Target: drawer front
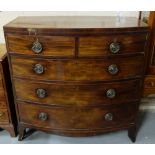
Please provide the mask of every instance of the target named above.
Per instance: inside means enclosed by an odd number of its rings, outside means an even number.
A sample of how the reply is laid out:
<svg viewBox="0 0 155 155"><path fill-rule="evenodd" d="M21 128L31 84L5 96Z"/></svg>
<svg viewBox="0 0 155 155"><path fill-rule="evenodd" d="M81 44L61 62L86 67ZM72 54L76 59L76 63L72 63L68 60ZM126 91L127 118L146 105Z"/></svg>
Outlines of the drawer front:
<svg viewBox="0 0 155 155"><path fill-rule="evenodd" d="M34 126L39 127L57 129L93 129L111 127L109 126L124 124L133 123L135 120L135 118L138 108L137 104L130 105L126 105L114 107L106 107L98 108L100 107L92 108L79 108L75 107L71 108L63 108L51 106L52 107L47 107L30 104L22 103L18 103L19 114L20 118L20 122L31 124Z"/></svg>
<svg viewBox="0 0 155 155"><path fill-rule="evenodd" d="M0 123L3 122L9 122L8 112L7 109L0 109Z"/></svg>
<svg viewBox="0 0 155 155"><path fill-rule="evenodd" d="M142 82L139 80L135 80L124 82L103 83L91 84L85 84L63 83L42 83L32 82L25 80L15 79L17 80L14 80L15 85L16 97L19 100L32 102L36 102L42 104L56 105L65 106L69 105L88 106L97 105L110 104L127 103L139 100L140 99L141 91L141 86Z"/></svg>
<svg viewBox="0 0 155 155"><path fill-rule="evenodd" d="M142 34L128 35L129 34L121 35L113 35L98 37L81 37L79 43L79 56L100 56L113 55L126 54L133 53L144 52L144 48L146 39L146 34L144 34L146 33Z"/></svg>
<svg viewBox="0 0 155 155"><path fill-rule="evenodd" d="M90 81L115 80L122 79L135 78L135 77L143 75L144 56L127 57L119 58L99 59L93 60L87 59L67 60L37 59L33 59L14 57L12 56L11 58L13 73L14 76L27 78L32 79L44 80L69 81Z"/></svg>
<svg viewBox="0 0 155 155"><path fill-rule="evenodd" d="M6 100L4 90L3 88L0 88L0 111L2 107L3 108L6 108Z"/></svg>
<svg viewBox="0 0 155 155"><path fill-rule="evenodd" d="M74 37L52 36L37 36L38 40L38 41L41 45L41 47L39 46L37 51L36 52L32 50L33 47L37 47L38 43L37 45L36 37L34 36L18 35L14 35L8 34L7 37L7 39L9 47L9 52L19 53L20 54L33 55L38 56L36 55L47 56L58 56L62 57L67 56L74 56L75 46L75 41ZM35 45L32 43L36 43Z"/></svg>

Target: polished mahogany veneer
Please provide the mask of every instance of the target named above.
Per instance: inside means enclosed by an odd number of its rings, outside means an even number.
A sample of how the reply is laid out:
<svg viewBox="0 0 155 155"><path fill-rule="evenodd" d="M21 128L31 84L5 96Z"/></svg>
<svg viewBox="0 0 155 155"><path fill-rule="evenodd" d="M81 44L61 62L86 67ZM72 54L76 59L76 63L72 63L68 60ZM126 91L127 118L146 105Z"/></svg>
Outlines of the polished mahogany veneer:
<svg viewBox="0 0 155 155"><path fill-rule="evenodd" d="M143 34L128 34L125 38L124 35L119 34L117 35L109 35L101 36L85 37L81 37L79 41L79 56L87 56L85 57L92 56L108 56L116 54L109 51L109 46L113 41L116 42L121 43L120 48L119 52L118 50L118 55L123 54L128 54L139 53L144 52L145 44L145 40L146 34L144 33L145 34L141 33ZM143 47L142 45L143 43Z"/></svg>
<svg viewBox="0 0 155 155"><path fill-rule="evenodd" d="M123 129L128 129L128 135L134 143L136 136L136 124L138 111L138 107L141 97L145 63L146 47L149 34L149 30L147 25L135 18L124 17L120 19L116 17L20 17L4 26L4 30L7 46L15 99L19 125L19 141L28 135L26 128L40 130L53 133L71 136L90 136L112 131Z"/></svg>
<svg viewBox="0 0 155 155"><path fill-rule="evenodd" d="M74 56L75 46L75 41L74 37L70 37L56 36L51 36L53 37L47 36L40 36L42 37L37 37L40 42L42 43L43 47L43 52L39 55L46 56L59 56L63 57L68 56ZM8 37L9 43L8 41L9 47L9 51L12 52L22 54L35 55L35 53L32 53L31 49L32 47L32 41L33 43L36 39L36 37L35 36L31 36L27 35L21 37L20 35L8 35ZM21 46L20 50L19 47L19 46Z"/></svg>
<svg viewBox="0 0 155 155"><path fill-rule="evenodd" d="M67 108L61 107L52 107L38 106L31 104L27 104L19 102L18 105L20 118L22 123L23 122L29 124L36 124L37 127L43 127L46 129L50 128L56 130L62 130L62 132L69 129L72 131L78 129L76 130L85 129L88 133L90 129L91 130L98 130L102 128L106 128L115 126L118 127L122 125L126 125L130 123L132 124L135 120L135 116L137 109L137 104L129 105L123 105L115 107L111 106L105 107L93 107L95 108L87 107L79 107L81 108L71 107ZM40 113L40 111L42 111L47 114L48 114L47 119L47 121L42 120L41 122L38 118ZM113 113L114 118L113 121L106 120L106 116L109 112Z"/></svg>
<svg viewBox="0 0 155 155"><path fill-rule="evenodd" d="M55 81L103 81L116 80L127 79L137 77L141 77L144 71L143 64L144 66L144 55L137 55L139 56L129 57L122 57L120 60L120 57L115 57L99 59L68 59L62 60L58 59L52 60L54 59L45 59L31 58L31 59L16 57L12 56L11 59L13 76L15 77L19 77L42 80ZM114 75L109 73L108 68L113 65L114 65L118 68L118 72ZM42 68L42 73L37 73L37 65L39 66L38 68Z"/></svg>
<svg viewBox="0 0 155 155"><path fill-rule="evenodd" d="M88 106L98 105L102 105L107 104L105 105L113 104L128 103L136 101L138 101L140 97L141 92L140 94L141 89L142 81L138 80L134 80L118 82L112 83L114 82L103 83L103 82L91 84L91 83L80 84L70 83L71 82L64 83L56 82L58 83L39 82L27 81L19 79L15 79L15 88L17 101L18 100L30 102L32 101L40 104L49 105L72 106L76 105L81 106L89 105ZM107 98L107 91L112 89L115 90L116 94L117 95L113 98ZM44 98L39 98L37 94L37 90L39 89L42 88L46 93ZM24 94L23 92L24 89Z"/></svg>

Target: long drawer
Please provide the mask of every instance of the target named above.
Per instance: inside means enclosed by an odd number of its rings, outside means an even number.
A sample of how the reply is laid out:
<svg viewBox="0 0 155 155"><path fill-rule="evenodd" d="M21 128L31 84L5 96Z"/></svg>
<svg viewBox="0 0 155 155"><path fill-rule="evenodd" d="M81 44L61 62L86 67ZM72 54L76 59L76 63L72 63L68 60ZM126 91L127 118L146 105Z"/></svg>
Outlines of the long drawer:
<svg viewBox="0 0 155 155"><path fill-rule="evenodd" d="M13 76L18 77L22 77L30 79L46 80L63 81L100 81L115 80L133 78L139 77L143 75L144 63L144 56L138 55L140 56L129 57L115 58L117 57L102 59L64 59L62 60L58 59L54 60L54 59L24 58L13 56L11 56L11 60L13 73Z"/></svg>
<svg viewBox="0 0 155 155"><path fill-rule="evenodd" d="M49 128L54 129L90 129L105 128L116 125L134 123L135 121L136 116L138 108L138 104L115 106L106 107L84 108L77 108L76 106L71 108L66 108L50 106L41 106L19 102L18 105L19 114L20 118L20 122L30 124L37 127Z"/></svg>
<svg viewBox="0 0 155 155"><path fill-rule="evenodd" d="M136 101L140 100L142 80L133 80L121 82L106 83L86 84L64 83L41 83L29 81L27 80L15 79L14 81L17 100L21 100L43 104L54 105L65 106L70 105L77 106L75 105L82 106L86 106L99 105L110 104L127 103Z"/></svg>
<svg viewBox="0 0 155 155"><path fill-rule="evenodd" d="M60 36L37 36L38 39L36 41L36 36L26 35L16 35L8 34L7 37L9 52L11 52L21 54L31 55L52 56L64 57L69 56L73 57L75 53L75 41L74 37L70 37L64 36L66 37ZM38 47L37 44L37 43L39 43Z"/></svg>
<svg viewBox="0 0 155 155"><path fill-rule="evenodd" d="M111 55L116 54L114 55L125 54L131 54L135 53L144 52L145 43L147 34L146 33L136 34L138 33L130 35L129 34L115 35L110 35L98 37L89 37L91 36L85 37L80 37L79 42L79 56L102 56Z"/></svg>

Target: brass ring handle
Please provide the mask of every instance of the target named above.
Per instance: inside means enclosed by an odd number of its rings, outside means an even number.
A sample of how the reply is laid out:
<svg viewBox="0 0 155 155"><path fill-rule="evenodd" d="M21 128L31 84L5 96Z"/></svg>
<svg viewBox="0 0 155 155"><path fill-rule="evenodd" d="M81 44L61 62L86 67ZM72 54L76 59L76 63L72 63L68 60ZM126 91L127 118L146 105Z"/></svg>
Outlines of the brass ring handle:
<svg viewBox="0 0 155 155"><path fill-rule="evenodd" d="M36 93L39 99L40 98L45 98L47 94L45 89L39 88L36 90Z"/></svg>
<svg viewBox="0 0 155 155"><path fill-rule="evenodd" d="M107 89L106 96L111 99L116 97L116 91L113 89L109 89L108 91Z"/></svg>
<svg viewBox="0 0 155 155"><path fill-rule="evenodd" d="M44 69L43 65L39 64L35 64L33 67L34 72L37 74L43 74L44 70Z"/></svg>
<svg viewBox="0 0 155 155"><path fill-rule="evenodd" d="M117 74L119 70L116 64L113 64L108 67L108 72L113 75Z"/></svg>
<svg viewBox="0 0 155 155"><path fill-rule="evenodd" d="M116 42L114 42L110 44L109 48L111 52L111 53L115 54L119 52L120 50L120 43Z"/></svg>
<svg viewBox="0 0 155 155"><path fill-rule="evenodd" d="M38 117L41 121L45 121L49 118L48 117L47 113L41 112Z"/></svg>
<svg viewBox="0 0 155 155"><path fill-rule="evenodd" d="M38 54L42 52L43 48L41 43L37 41L35 41L32 46L32 51L36 54Z"/></svg>
<svg viewBox="0 0 155 155"><path fill-rule="evenodd" d="M111 113L107 113L105 116L105 120L108 121L112 121L113 119L113 114Z"/></svg>
<svg viewBox="0 0 155 155"><path fill-rule="evenodd" d="M2 112L0 112L0 117L2 117L4 113Z"/></svg>

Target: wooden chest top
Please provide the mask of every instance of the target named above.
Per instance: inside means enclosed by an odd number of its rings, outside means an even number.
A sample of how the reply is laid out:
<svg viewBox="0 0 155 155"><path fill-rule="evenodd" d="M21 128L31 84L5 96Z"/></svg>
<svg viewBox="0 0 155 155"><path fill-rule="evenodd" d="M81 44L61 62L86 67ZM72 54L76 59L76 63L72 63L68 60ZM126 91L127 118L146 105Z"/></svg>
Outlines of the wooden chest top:
<svg viewBox="0 0 155 155"><path fill-rule="evenodd" d="M146 29L147 31L148 27L147 24L144 23L133 17L123 17L119 19L118 17L113 17L93 16L54 16L48 17L44 16L40 17L36 17L30 16L32 17L19 17L14 20L6 25L4 27L5 30L9 30L11 32L16 31L14 30L18 29L18 32L22 31L27 31L27 29L39 29L37 30L44 29L40 33L48 32L49 34L48 30L50 29L50 33L54 32L63 33L76 33L89 33L102 33L100 32L107 33L113 33L115 30L120 31L124 30L129 31L133 31L137 30ZM113 32L111 32L111 29L113 29Z"/></svg>

